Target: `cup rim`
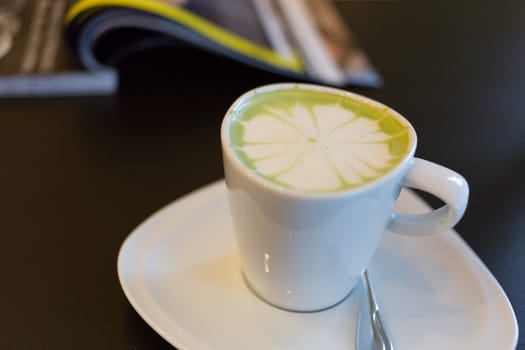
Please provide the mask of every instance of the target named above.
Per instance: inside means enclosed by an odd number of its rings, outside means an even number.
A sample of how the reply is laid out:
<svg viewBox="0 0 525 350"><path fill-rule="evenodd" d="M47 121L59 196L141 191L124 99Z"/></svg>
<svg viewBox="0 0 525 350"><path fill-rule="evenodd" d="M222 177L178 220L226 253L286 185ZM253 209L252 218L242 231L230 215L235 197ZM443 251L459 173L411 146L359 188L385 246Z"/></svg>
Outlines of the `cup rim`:
<svg viewBox="0 0 525 350"><path fill-rule="evenodd" d="M378 187L394 178L399 172L403 170L408 163L412 162L417 145L417 135L413 126L405 117L395 110L377 101L363 95L332 87L314 84L288 82L283 83L276 83L264 85L248 90L240 96L231 104L222 120L221 127L221 144L223 157L228 158L232 166L236 167L239 172L256 184L272 192L291 197L319 199L345 197L358 195ZM279 90L287 90L296 88L313 91L326 92L358 100L365 103L371 104L380 108L387 108L396 118L409 127L409 132L410 150L404 155L402 160L385 174L361 186L354 188L350 188L338 191L316 192L311 192L288 188L265 179L254 172L246 168L234 153L231 147L229 147L230 142L229 131L229 125L234 116L234 110L246 100L252 97L256 94Z"/></svg>

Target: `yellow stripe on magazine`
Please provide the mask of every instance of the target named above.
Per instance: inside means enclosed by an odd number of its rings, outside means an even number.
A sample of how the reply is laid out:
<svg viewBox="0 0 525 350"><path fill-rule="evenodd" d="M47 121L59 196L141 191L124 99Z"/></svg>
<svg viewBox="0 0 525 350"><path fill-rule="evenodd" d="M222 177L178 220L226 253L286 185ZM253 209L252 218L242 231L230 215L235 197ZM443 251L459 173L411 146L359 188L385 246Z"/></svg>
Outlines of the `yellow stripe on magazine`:
<svg viewBox="0 0 525 350"><path fill-rule="evenodd" d="M303 72L303 66L301 61L298 56L284 57L279 55L270 49L255 44L246 39L229 32L214 24L207 21L192 13L174 5L171 5L158 0L80 0L71 7L68 12L65 19L66 24L70 24L76 17L85 11L100 7L106 7L117 6L136 9L159 15L177 22L188 27L197 32L224 46L251 57L276 67L298 73Z"/></svg>

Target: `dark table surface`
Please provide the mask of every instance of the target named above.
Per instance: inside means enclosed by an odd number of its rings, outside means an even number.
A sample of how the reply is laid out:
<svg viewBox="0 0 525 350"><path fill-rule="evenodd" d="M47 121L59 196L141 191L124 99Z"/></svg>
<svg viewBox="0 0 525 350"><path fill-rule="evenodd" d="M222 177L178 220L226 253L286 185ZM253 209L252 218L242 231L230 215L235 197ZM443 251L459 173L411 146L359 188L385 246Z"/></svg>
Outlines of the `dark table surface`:
<svg viewBox="0 0 525 350"><path fill-rule="evenodd" d="M1 286L0 349L168 349L172 348L142 320L129 304L118 283L116 268L117 253L125 237L150 214L180 196L222 177L222 168L218 130L224 111L239 94L255 86L284 79L181 48L177 53L161 51L154 55L139 56L123 64L123 88L116 96L104 97L0 100L0 266ZM386 85L379 89L347 88L386 103L406 116L419 132L418 155L459 171L469 180L471 191L469 207L457 230L497 278L509 297L522 329L525 325L525 20L525 1L490 4L482 2L474 4L399 2L338 2L359 41L384 77ZM519 336L518 349L525 350L525 336Z"/></svg>

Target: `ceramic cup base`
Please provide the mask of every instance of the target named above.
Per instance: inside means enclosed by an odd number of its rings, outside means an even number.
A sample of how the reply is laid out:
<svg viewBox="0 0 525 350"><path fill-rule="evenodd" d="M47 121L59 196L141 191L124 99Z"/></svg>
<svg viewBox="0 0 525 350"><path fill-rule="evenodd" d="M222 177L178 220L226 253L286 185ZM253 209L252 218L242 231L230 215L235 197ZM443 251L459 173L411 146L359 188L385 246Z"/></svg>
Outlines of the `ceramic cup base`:
<svg viewBox="0 0 525 350"><path fill-rule="evenodd" d="M344 302L348 297L352 295L357 288L354 286L342 297L331 303L327 303L324 305L320 305L316 307L304 307L298 306L294 304L294 299L292 298L287 299L284 303L276 302L272 302L267 299L260 294L252 285L244 272L242 270L242 278L247 287L251 293L264 302L269 305L285 311L291 312L304 313L312 313L325 311L333 308Z"/></svg>

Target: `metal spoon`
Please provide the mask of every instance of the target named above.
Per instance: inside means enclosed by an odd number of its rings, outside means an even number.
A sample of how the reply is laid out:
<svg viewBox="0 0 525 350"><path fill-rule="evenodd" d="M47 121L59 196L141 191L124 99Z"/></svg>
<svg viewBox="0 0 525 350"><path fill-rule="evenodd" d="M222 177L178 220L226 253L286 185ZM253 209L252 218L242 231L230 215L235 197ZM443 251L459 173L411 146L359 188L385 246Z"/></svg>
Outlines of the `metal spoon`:
<svg viewBox="0 0 525 350"><path fill-rule="evenodd" d="M356 332L356 350L394 350L392 343L387 334L383 326L377 302L370 284L367 271L365 270L361 277L361 280L358 298L359 299L358 314Z"/></svg>

